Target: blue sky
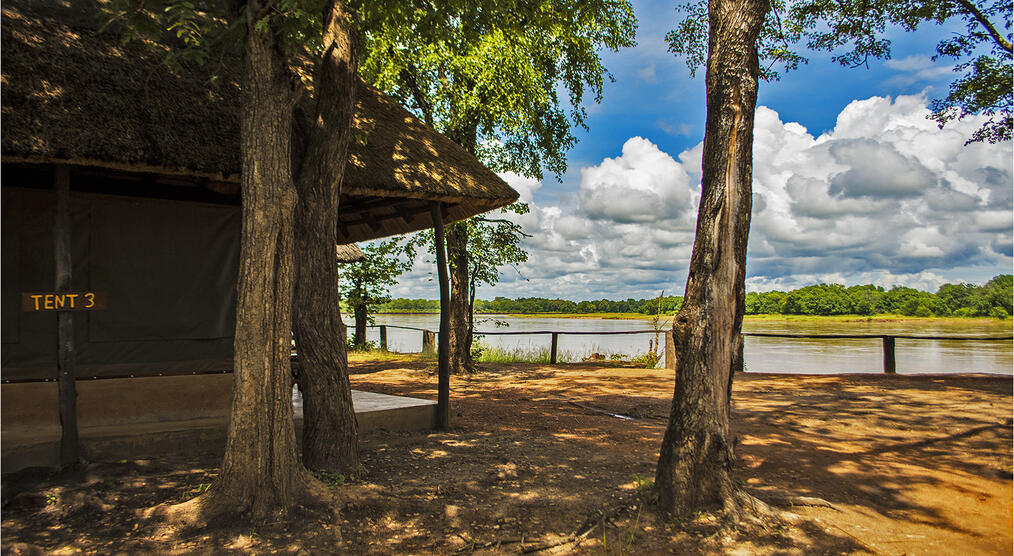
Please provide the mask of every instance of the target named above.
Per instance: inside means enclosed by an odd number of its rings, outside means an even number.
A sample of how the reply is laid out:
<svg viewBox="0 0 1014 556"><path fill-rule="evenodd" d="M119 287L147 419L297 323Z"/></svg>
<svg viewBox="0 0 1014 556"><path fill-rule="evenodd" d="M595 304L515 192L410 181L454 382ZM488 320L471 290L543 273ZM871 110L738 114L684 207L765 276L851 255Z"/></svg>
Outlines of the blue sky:
<svg viewBox="0 0 1014 556"><path fill-rule="evenodd" d="M997 274L1012 272L1012 144L961 146L978 122L965 120L942 131L925 118L930 100L946 95L953 60L931 60L937 43L951 29L930 25L914 34L891 30L892 61L871 60L869 68L848 69L831 62L829 54L808 52L809 63L773 82L761 82L755 133L754 213L748 258L748 290L789 289L816 282L899 284L934 290L943 282L982 282ZM700 148L705 116L703 70L692 80L684 62L667 52L664 36L679 20L670 2L636 1L638 47L602 56L615 81L606 84L603 103L589 106L588 130L574 130L579 142L568 156L568 172L559 179L549 174L541 181L510 175L503 176L532 205L532 214L516 218L533 237L525 241L531 261L503 272L500 285L478 291L482 298L532 296L581 299L650 297L662 290L680 295L684 287L699 193ZM430 266L421 262L391 292L398 297L434 297Z"/></svg>

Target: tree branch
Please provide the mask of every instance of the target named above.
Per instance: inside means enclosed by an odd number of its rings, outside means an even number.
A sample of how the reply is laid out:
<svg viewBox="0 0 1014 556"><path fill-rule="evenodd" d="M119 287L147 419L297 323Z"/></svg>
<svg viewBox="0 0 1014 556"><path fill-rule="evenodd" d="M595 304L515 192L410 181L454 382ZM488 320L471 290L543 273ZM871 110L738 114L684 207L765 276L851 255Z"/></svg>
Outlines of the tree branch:
<svg viewBox="0 0 1014 556"><path fill-rule="evenodd" d="M513 227L515 232L524 237L532 238L533 236L522 231L520 225L511 221L504 219L493 219L482 217L475 217L475 220L479 222L495 224L503 224L508 225Z"/></svg>
<svg viewBox="0 0 1014 556"><path fill-rule="evenodd" d="M420 87L415 74L415 69L410 63L409 67L404 69L400 72L399 77L411 91L414 100L417 105L423 114L424 121L429 127L433 127L432 107L427 100Z"/></svg>
<svg viewBox="0 0 1014 556"><path fill-rule="evenodd" d="M1012 47L1012 43L1002 36L999 31L992 22L990 22L977 6L970 0L958 0L958 3L971 15L987 30L998 46L1004 49L1010 54L1014 54L1014 47Z"/></svg>

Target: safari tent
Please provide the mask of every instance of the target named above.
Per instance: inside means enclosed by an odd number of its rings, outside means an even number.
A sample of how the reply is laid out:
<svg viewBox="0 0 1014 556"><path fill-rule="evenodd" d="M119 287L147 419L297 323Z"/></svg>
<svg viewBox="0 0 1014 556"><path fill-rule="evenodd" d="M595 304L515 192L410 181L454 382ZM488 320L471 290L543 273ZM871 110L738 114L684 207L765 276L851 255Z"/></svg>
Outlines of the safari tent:
<svg viewBox="0 0 1014 556"><path fill-rule="evenodd" d="M221 392L230 392L232 356L240 223L239 89L226 67L186 66L175 72L165 65L166 45L143 41L123 42L115 27L104 30L94 3L5 1L2 7L2 247L2 308L0 316L4 445L22 435L58 427L54 381L57 367L57 307L47 310L46 299L29 297L54 291L56 184L69 187L69 250L72 291L100 294L101 306L74 313L73 332L81 427L221 417ZM512 203L518 194L466 152L421 122L390 98L361 83L350 158L342 188L339 219L340 243L346 244L433 227L431 204L440 200L442 220L455 221ZM336 247L336 256L355 256L354 247ZM211 71L222 71L225 77L209 86Z"/></svg>

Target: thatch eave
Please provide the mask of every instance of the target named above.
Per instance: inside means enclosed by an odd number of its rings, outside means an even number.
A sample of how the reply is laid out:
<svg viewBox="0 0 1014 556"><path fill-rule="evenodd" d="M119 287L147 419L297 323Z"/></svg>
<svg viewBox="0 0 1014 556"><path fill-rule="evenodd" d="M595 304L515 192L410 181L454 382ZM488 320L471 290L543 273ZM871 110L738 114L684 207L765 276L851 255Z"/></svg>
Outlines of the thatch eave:
<svg viewBox="0 0 1014 556"><path fill-rule="evenodd" d="M71 4L7 0L2 4L2 110L3 130L0 141L3 162L38 164L65 164L76 167L183 177L201 182L238 183L240 170L239 91L236 75L222 75L215 88L209 88L208 69L187 67L181 76L163 65L166 47L149 41L134 41L123 45L114 31L100 33L95 4L85 0ZM449 221L465 218L515 202L519 194L464 150L417 119L395 101L363 83L357 92L357 109L342 193L357 202L340 208L339 220L346 220L344 241L359 241L423 229L434 225L422 206L436 200L445 204L444 215Z"/></svg>

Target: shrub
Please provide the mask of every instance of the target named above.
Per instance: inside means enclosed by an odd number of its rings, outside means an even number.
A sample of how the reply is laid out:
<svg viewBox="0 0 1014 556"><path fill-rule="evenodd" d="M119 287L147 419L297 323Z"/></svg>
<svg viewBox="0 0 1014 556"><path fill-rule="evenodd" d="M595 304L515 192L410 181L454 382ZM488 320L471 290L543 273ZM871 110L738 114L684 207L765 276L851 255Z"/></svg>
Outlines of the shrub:
<svg viewBox="0 0 1014 556"><path fill-rule="evenodd" d="M645 368L655 368L662 357L659 353L647 352L633 358L632 362L640 364Z"/></svg>

